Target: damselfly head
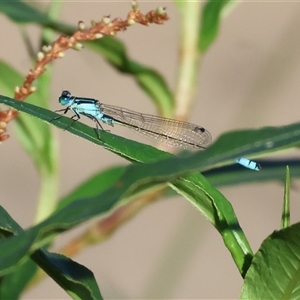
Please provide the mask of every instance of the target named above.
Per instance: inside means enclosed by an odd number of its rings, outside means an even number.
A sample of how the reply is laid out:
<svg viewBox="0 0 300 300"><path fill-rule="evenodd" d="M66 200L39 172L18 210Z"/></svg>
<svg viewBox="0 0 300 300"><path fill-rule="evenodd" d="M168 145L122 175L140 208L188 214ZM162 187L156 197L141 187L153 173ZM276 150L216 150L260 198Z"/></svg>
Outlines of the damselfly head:
<svg viewBox="0 0 300 300"><path fill-rule="evenodd" d="M60 101L58 102L62 105L68 105L70 103L71 99L71 97L72 97L70 92L66 90L64 90L58 100Z"/></svg>

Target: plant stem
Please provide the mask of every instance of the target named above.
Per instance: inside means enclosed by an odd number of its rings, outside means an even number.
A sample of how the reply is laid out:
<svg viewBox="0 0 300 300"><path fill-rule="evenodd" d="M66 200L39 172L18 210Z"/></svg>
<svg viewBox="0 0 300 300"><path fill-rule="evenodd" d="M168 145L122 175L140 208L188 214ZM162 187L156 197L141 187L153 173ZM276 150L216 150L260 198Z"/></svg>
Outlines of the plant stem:
<svg viewBox="0 0 300 300"><path fill-rule="evenodd" d="M199 69L200 54L197 48L199 35L199 31L201 11L201 1L188 1L177 3L182 16L182 19L180 33L180 46L179 65L175 96L175 118L178 119L183 120L187 119L189 113L192 105L195 92L195 87L197 80L198 69Z"/></svg>
<svg viewBox="0 0 300 300"><path fill-rule="evenodd" d="M39 199L35 219L35 224L39 223L45 219L54 211L57 204L58 177L57 172L57 171L50 172L49 170L44 170L42 171L41 172L41 178L40 191L38 199Z"/></svg>

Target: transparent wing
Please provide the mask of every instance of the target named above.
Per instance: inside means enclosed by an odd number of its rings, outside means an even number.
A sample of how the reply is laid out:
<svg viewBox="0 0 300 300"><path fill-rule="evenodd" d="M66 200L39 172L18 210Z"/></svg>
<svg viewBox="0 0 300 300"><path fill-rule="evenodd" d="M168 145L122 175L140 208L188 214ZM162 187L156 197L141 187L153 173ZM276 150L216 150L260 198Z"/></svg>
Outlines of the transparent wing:
<svg viewBox="0 0 300 300"><path fill-rule="evenodd" d="M210 134L207 130L200 126L189 123L161 117L152 115L139 113L123 108L99 103L99 107L104 116L112 119L112 124L117 124L122 125L134 130L139 133L152 138L170 146L180 147L186 149L205 148L210 143L212 139Z"/></svg>

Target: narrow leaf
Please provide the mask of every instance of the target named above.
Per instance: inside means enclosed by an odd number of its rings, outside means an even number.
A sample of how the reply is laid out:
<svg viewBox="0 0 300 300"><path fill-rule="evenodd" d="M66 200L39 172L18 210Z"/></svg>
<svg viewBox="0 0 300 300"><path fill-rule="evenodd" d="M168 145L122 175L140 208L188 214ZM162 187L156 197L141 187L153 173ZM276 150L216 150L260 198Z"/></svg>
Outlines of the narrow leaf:
<svg viewBox="0 0 300 300"><path fill-rule="evenodd" d="M74 299L104 299L102 297L96 281L92 272L88 269L82 265L62 255L50 252L44 249L39 249L32 254L32 259L58 284Z"/></svg>
<svg viewBox="0 0 300 300"><path fill-rule="evenodd" d="M293 178L300 178L300 159L273 159L255 160L264 168L259 172L249 172L249 170L237 164L230 165L217 168L203 172L205 176L213 186L218 187L234 185L241 184L249 184L257 182L264 182L277 181L284 183L285 181L285 175L284 170L287 164L291 167L290 173Z"/></svg>
<svg viewBox="0 0 300 300"><path fill-rule="evenodd" d="M207 180L200 174L194 174L181 178L170 184L170 186L187 199L214 225L221 235L236 264L241 275L244 276L250 265L253 253L234 212L232 205L220 192L211 186Z"/></svg>
<svg viewBox="0 0 300 300"><path fill-rule="evenodd" d="M208 0L205 5L203 10L201 22L200 36L199 41L199 50L204 53L214 41L219 33L220 27L221 17L223 9L232 1L230 0L222 0L218 1L212 0Z"/></svg>
<svg viewBox="0 0 300 300"><path fill-rule="evenodd" d="M279 127L265 127L260 129L235 131L223 135L212 145L205 151L199 151L189 156L181 158L177 158L172 155L149 146L119 137L105 131L101 131L101 139L100 141L95 129L78 122L69 127L71 120L65 117L54 120L58 115L48 110L39 107L2 96L0 96L0 102L37 117L58 127L62 128L101 146L121 156L125 157L129 160L139 162L150 162L158 159L169 158L170 161L165 160L167 166L173 158L173 171L183 173L188 171L205 170L228 163L240 157L257 154L263 154L294 147L300 143L300 123L293 124ZM161 174L169 170L165 169ZM160 166L164 166L161 162Z"/></svg>

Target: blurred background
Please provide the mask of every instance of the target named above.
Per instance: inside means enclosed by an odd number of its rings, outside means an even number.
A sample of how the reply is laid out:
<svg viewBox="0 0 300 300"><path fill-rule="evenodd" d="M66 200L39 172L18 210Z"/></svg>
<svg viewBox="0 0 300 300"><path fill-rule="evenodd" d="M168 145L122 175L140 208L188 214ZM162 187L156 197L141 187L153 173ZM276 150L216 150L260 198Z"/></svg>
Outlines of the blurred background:
<svg viewBox="0 0 300 300"><path fill-rule="evenodd" d="M236 129L286 125L299 121L300 69L300 2L278 2L248 1L238 3L223 20L219 37L206 53L201 63L196 100L188 121L202 126L210 131L215 140L223 132ZM105 242L91 247L73 258L93 271L104 298L210 298L238 298L243 281L219 234L202 215L183 198L179 197L154 202L119 229ZM51 86L51 110L61 109L57 99L63 89L68 89L75 95L96 98L105 103L124 107L142 112L156 114L154 106L131 77L119 73L87 48L80 52L68 51L63 59L55 61L53 82ZM176 85L176 66L179 53L178 47L180 14L172 1L139 1L139 8L145 13L159 6L165 6L170 19L163 25L151 25L147 27L136 25L116 36L125 43L130 57L143 64L157 69L167 80L172 89ZM0 187L2 196L1 204L23 228L31 226L34 218L39 184L39 179L34 166L14 136L12 124L9 128L11 138L1 145L2 158L1 163ZM281 183L273 182L222 188L221 191L232 204L242 227L255 252L265 237L279 228L283 196L283 187ZM61 174L60 195L64 195L94 173L109 166L129 163L123 159L95 145L61 130L54 129L60 141ZM90 2L64 1L59 19L75 27L80 19L88 25L91 20L98 20L107 15L124 18L130 10L130 1ZM14 24L4 16L0 15L2 38L0 57L25 75L31 66L18 26ZM68 299L68 295L51 279L48 278L25 294L23 299ZM291 195L292 203L292 222L299 222L299 182L293 182ZM55 244L54 252L84 229L81 227L62 235ZM26 26L32 42L37 44L40 28L32 25ZM136 135L121 129L113 128L113 132L132 139L137 139ZM278 153L278 157L298 155L296 151Z"/></svg>

